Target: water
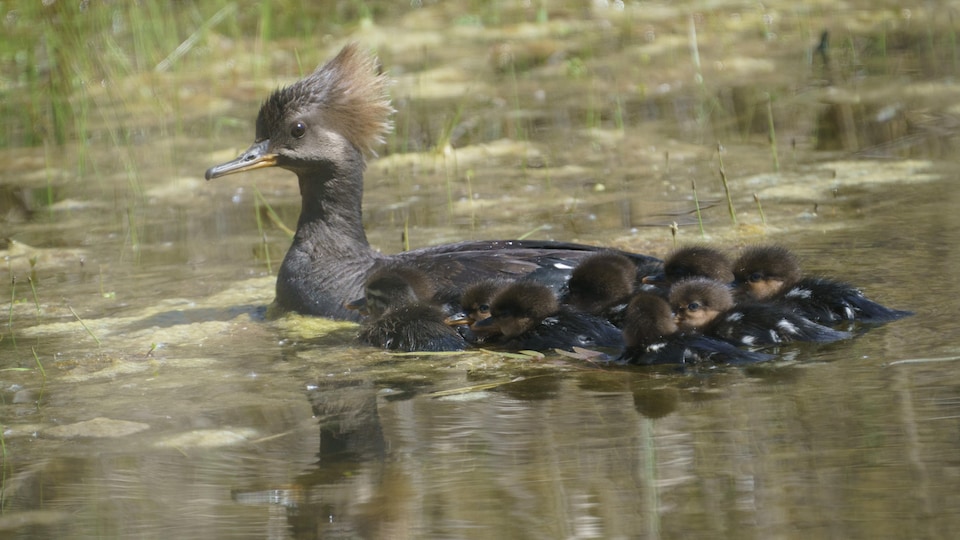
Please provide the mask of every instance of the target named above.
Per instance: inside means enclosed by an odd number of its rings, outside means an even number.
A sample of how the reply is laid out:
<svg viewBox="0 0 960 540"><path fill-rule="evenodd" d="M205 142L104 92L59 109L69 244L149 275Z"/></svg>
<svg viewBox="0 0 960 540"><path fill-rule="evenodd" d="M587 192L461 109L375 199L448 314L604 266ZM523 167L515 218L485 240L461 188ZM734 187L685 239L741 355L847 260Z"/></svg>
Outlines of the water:
<svg viewBox="0 0 960 540"><path fill-rule="evenodd" d="M960 523L956 451L960 428L960 376L957 368L958 267L953 115L955 67L949 37L924 5L900 11L795 6L739 7L647 3L635 9L553 5L541 23L536 9L506 4L465 17L441 5L400 9L329 43L283 38L265 54L250 40L208 35L181 72L110 81L134 92L102 94L84 141L4 148L0 182L9 284L0 351L0 412L4 447L0 532L12 538L122 537L231 538L717 538L948 538ZM833 346L789 348L782 363L681 373L671 369L615 369L554 355L527 361L494 354L401 357L357 346L354 325L290 316L271 321L265 314L288 237L267 216L266 203L288 227L295 223L300 199L292 174L268 170L204 183L202 172L250 144L258 100L299 71L332 55L342 37L376 47L395 78L396 132L368 167L364 213L371 242L387 253L416 246L473 238L535 237L590 242L664 256L675 245L668 225L679 223L678 241L727 247L781 241L803 256L807 270L851 281L885 304L917 314ZM832 61L824 67L811 52L822 27L831 29ZM732 225L719 177L718 141L739 222ZM774 171L766 113L770 94L781 170ZM703 84L696 82L688 14L694 13ZM700 235L690 184L696 180L706 235ZM494 59L510 53L513 70Z"/></svg>

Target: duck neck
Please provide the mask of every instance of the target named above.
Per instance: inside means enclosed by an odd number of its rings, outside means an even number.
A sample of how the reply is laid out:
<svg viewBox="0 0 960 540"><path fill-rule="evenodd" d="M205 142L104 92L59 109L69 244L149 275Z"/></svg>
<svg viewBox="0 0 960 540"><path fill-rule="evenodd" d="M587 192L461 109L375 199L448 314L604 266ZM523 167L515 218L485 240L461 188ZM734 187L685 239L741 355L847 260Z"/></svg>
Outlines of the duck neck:
<svg viewBox="0 0 960 540"><path fill-rule="evenodd" d="M363 228L362 215L363 177L364 165L362 156L357 156L357 160L348 166L329 164L298 173L302 202L301 211L293 244L295 248L309 246L310 250L324 255L363 256L372 253Z"/></svg>
<svg viewBox="0 0 960 540"><path fill-rule="evenodd" d="M362 297L364 280L379 256L369 245L362 224L363 156L357 151L354 159L335 164L328 163L308 170L297 171L302 199L302 208L294 240L284 259L278 275L276 302L282 309L340 319L357 319L357 313L346 309L344 304Z"/></svg>

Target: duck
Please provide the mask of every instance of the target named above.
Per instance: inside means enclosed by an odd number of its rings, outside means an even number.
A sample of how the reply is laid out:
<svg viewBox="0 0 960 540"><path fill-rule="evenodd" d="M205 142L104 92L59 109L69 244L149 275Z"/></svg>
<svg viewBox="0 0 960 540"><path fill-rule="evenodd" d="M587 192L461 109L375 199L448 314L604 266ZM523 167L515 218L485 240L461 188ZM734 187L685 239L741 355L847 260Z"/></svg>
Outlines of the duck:
<svg viewBox="0 0 960 540"><path fill-rule="evenodd" d="M605 318L618 327L622 326L625 307L636 287L637 277L637 266L628 258L616 252L600 252L584 258L572 271L560 298L562 303L569 305L576 310Z"/></svg>
<svg viewBox="0 0 960 540"><path fill-rule="evenodd" d="M467 343L460 333L446 323L447 313L434 302L436 294L427 275L415 268L403 266L393 266L379 269L367 278L364 297L348 303L348 309L357 310L368 317L361 324L358 334L359 341L383 349L408 352L427 351L458 351L467 348Z"/></svg>
<svg viewBox="0 0 960 540"><path fill-rule="evenodd" d="M707 362L735 364L748 364L774 359L774 355L739 348L729 342L708 336L681 332L670 306L662 296L649 292L640 292L631 297L626 308L622 333L625 346L615 362L620 364L643 365L676 364L687 365Z"/></svg>
<svg viewBox="0 0 960 540"><path fill-rule="evenodd" d="M380 253L369 245L362 222L362 200L366 157L392 128L390 116L394 111L387 94L390 79L382 72L374 55L364 51L357 43L349 43L333 58L302 79L275 91L264 101L257 116L254 143L235 159L211 167L204 173L207 180L274 166L287 170L298 176L302 204L293 241L278 271L274 306L278 313L289 311L341 320L359 320L360 312L346 308L347 303L363 295L364 280L377 269L394 264L406 264L424 272L441 287L461 292L471 283L487 278L516 279L529 274L564 281L578 261L603 249L596 246L545 240L499 240L469 241L423 248L390 255ZM620 252L643 268L659 269L660 260L648 255Z"/></svg>
<svg viewBox="0 0 960 540"><path fill-rule="evenodd" d="M727 284L706 278L692 278L677 283L671 289L668 301L675 314L676 322L681 332L705 335L729 341L738 345L749 346L777 345L797 341L829 343L852 337L850 333L834 329L814 322L798 314L774 304L749 302L735 305L732 291Z"/></svg>
<svg viewBox="0 0 960 540"><path fill-rule="evenodd" d="M755 301L775 303L818 323L829 325L853 321L871 324L880 324L910 316L913 312L888 308L866 297L862 291L850 284L822 277L805 277L797 256L783 246L770 245L746 248L733 264L735 290L743 298Z"/></svg>
<svg viewBox="0 0 960 540"><path fill-rule="evenodd" d="M663 262L662 272L642 278L644 283L657 286L664 290L668 290L671 285L683 280L698 277L708 278L723 283L732 283L734 279L731 260L720 250L704 245L693 245L679 248L667 256Z"/></svg>
<svg viewBox="0 0 960 540"><path fill-rule="evenodd" d="M619 329L603 318L573 310L561 304L554 292L549 286L530 280L517 280L499 288L489 302L489 316L474 322L469 328L485 342L502 349L546 351L556 349L572 351L576 348L622 348L622 336Z"/></svg>

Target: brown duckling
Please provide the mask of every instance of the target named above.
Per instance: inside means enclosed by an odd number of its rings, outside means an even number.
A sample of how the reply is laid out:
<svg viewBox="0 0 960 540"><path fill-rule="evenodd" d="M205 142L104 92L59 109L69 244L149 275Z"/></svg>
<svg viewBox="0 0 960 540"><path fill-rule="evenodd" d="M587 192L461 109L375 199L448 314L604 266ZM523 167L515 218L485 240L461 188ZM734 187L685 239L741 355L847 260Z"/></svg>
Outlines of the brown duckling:
<svg viewBox="0 0 960 540"><path fill-rule="evenodd" d="M626 309L623 329L624 349L617 359L618 362L639 365L668 364L684 364L701 363L706 361L741 364L768 360L775 357L765 353L743 350L726 341L707 336L680 332L669 304L661 296L642 291L631 298Z"/></svg>
<svg viewBox="0 0 960 540"><path fill-rule="evenodd" d="M441 289L463 291L470 283L489 278L517 279L529 274L548 280L566 279L576 262L602 248L571 243L544 241L475 241L424 248L391 255L380 254L369 245L363 228L362 203L365 154L392 128L389 117L393 110L387 95L388 77L382 73L375 58L355 44L348 44L332 59L310 75L270 95L260 108L256 123L255 143L237 158L206 170L207 179L268 167L281 167L298 175L302 204L296 234L278 273L275 304L281 309L339 319L357 320L360 314L345 307L344 303L364 295L364 281L376 269L398 263L423 270ZM640 265L659 265L658 259L640 254L622 253Z"/></svg>
<svg viewBox="0 0 960 540"><path fill-rule="evenodd" d="M573 269L560 301L580 311L605 318L617 326L621 326L626 305L634 291L637 278L637 267L631 260L618 253L612 252L603 252L586 257Z"/></svg>
<svg viewBox="0 0 960 540"><path fill-rule="evenodd" d="M683 332L700 334L727 340L738 345L755 346L778 344L796 341L830 342L851 337L850 333L836 330L816 323L800 315L772 304L748 303L735 305L731 291L726 284L704 278L695 278L679 282L671 288L669 302L674 311L678 327Z"/></svg>
<svg viewBox="0 0 960 540"><path fill-rule="evenodd" d="M520 280L509 284L498 291L489 303L489 317L474 323L470 328L488 342L503 348L517 350L541 350L561 349L572 351L574 347L589 348L620 348L622 344L621 332L605 319L585 313L572 310L560 304L556 296L550 288L537 282Z"/></svg>
<svg viewBox="0 0 960 540"><path fill-rule="evenodd" d="M446 323L444 311L433 301L435 294L433 286L426 274L415 268L399 266L378 269L366 281L364 298L351 302L347 307L367 313L368 318L362 322L358 337L361 342L385 349L404 351L453 351L465 349L467 344L463 337Z"/></svg>
<svg viewBox="0 0 960 540"><path fill-rule="evenodd" d="M717 249L701 245L694 245L680 248L669 255L664 261L663 272L643 279L644 283L656 285L666 289L680 281L696 277L708 278L723 283L731 283L734 279L731 261L724 253Z"/></svg>
<svg viewBox="0 0 960 540"><path fill-rule="evenodd" d="M845 321L857 321L865 323L885 323L911 315L909 311L891 309L869 299L858 289L849 284L820 277L803 277L799 260L790 250L780 246L759 246L746 249L734 264L735 285L737 291L742 297L761 302L771 302L823 324L832 324Z"/></svg>

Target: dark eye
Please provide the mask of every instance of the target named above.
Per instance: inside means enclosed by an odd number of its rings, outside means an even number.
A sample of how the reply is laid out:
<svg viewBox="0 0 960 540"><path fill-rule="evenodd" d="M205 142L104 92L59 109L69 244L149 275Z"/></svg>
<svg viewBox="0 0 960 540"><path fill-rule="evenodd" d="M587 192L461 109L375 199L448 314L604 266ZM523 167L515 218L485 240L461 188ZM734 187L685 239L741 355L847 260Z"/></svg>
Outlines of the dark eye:
<svg viewBox="0 0 960 540"><path fill-rule="evenodd" d="M755 273L751 273L748 277L748 281L752 283L755 283L763 280L763 276L762 274L758 272L753 272Z"/></svg>
<svg viewBox="0 0 960 540"><path fill-rule="evenodd" d="M696 302L691 302L686 307L688 311L693 312L698 311L701 307L700 303Z"/></svg>
<svg viewBox="0 0 960 540"><path fill-rule="evenodd" d="M305 125L301 122L296 122L291 129L290 133L292 137L297 139L301 138L305 135L306 129Z"/></svg>

